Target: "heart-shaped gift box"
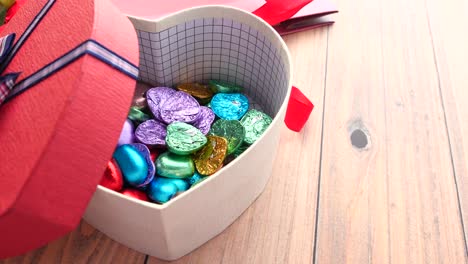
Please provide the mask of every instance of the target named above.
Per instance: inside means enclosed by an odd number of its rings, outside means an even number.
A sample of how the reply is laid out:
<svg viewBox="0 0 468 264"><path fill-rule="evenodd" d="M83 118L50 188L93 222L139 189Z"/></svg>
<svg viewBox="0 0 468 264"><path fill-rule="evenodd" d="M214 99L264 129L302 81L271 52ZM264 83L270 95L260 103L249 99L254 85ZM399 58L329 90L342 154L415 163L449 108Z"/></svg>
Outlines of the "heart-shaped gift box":
<svg viewBox="0 0 468 264"><path fill-rule="evenodd" d="M8 66L5 72L22 71L20 77L30 75L87 40L91 39L122 60L113 64L91 53L85 54L0 107L0 184L0 257L13 256L43 245L75 228L83 214L86 221L110 237L129 247L162 259L173 260L185 255L221 232L235 220L262 192L270 176L291 86L291 68L288 50L279 35L266 23L250 13L234 8L219 6L204 6L181 11L154 21L133 17L129 21L106 1L38 0L29 2L7 26L3 34L17 32L19 36L49 2L56 2L51 8ZM131 70L132 63L139 65L139 81L150 86L174 86L180 83L205 82L214 79L230 82L244 87L246 94L274 119L264 135L238 158L201 183L163 205L136 200L97 185L114 150L134 93L135 85Z"/></svg>

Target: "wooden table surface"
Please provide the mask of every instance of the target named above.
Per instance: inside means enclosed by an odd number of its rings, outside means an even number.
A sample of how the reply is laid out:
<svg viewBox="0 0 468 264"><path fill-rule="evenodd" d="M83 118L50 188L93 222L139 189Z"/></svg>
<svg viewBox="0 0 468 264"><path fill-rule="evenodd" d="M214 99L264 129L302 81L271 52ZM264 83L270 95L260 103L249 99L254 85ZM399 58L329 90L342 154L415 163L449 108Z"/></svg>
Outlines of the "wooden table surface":
<svg viewBox="0 0 468 264"><path fill-rule="evenodd" d="M292 35L285 38L291 52L295 67L295 83L317 106L302 133L294 133L283 128L279 152L271 180L262 196L227 230L189 255L174 263L373 263L451 263L467 263L468 193L468 74L468 2L463 0L442 1L438 0L335 0L340 11L333 26ZM131 250L113 241L83 222L73 233L41 249L1 263L166 263Z"/></svg>

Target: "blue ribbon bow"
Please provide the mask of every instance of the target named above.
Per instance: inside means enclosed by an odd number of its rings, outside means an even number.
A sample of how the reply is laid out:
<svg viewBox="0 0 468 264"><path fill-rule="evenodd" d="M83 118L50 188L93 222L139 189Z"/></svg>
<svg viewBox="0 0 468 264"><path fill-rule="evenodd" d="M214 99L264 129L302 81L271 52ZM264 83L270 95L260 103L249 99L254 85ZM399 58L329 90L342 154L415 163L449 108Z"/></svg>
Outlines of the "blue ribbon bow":
<svg viewBox="0 0 468 264"><path fill-rule="evenodd" d="M20 73L15 72L2 75L0 78L0 105L8 101L64 68L81 57L87 54L92 56L106 64L120 71L133 79L138 79L138 67L116 53L112 51L96 41L90 39L80 44L76 47L40 69L34 73L17 83L16 81ZM0 38L0 72L3 73L18 51L41 21L52 7L56 0L49 0L28 26L25 31L16 43L13 45L16 35L13 33Z"/></svg>

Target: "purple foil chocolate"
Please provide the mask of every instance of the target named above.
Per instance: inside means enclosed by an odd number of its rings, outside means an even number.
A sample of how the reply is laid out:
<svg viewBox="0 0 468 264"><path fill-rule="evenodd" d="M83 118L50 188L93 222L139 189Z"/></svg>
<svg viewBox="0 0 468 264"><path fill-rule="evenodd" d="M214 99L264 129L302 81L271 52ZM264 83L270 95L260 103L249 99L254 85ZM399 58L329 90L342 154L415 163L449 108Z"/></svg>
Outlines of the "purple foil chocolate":
<svg viewBox="0 0 468 264"><path fill-rule="evenodd" d="M134 131L134 126L131 120L127 119L125 122L118 141L118 146L128 144L134 143L135 142Z"/></svg>
<svg viewBox="0 0 468 264"><path fill-rule="evenodd" d="M145 181L139 185L137 187L141 188L146 186L147 185L154 179L156 171L155 165L151 159L151 155L149 150L148 147L142 144L138 143L133 143L135 144L129 144L133 147L138 150L145 159L148 166L148 172L147 177Z"/></svg>
<svg viewBox="0 0 468 264"><path fill-rule="evenodd" d="M197 119L200 109L200 105L196 99L190 95L184 92L179 91L175 93L160 106L160 112L162 120L166 123L169 124L176 122L192 123Z"/></svg>
<svg viewBox="0 0 468 264"><path fill-rule="evenodd" d="M166 136L166 125L156 120L149 120L144 122L138 126L135 132L135 136L138 141L147 145L154 146L165 146L166 144L165 140Z"/></svg>
<svg viewBox="0 0 468 264"><path fill-rule="evenodd" d="M160 108L168 99L174 95L177 91L171 88L165 87L157 87L155 88L149 89L146 93L147 103L156 120L163 121L160 114Z"/></svg>
<svg viewBox="0 0 468 264"><path fill-rule="evenodd" d="M199 114L197 118L193 123L193 127L194 126L200 130L203 134L207 135L215 118L215 115L213 111L209 108L204 106L200 106L200 110Z"/></svg>

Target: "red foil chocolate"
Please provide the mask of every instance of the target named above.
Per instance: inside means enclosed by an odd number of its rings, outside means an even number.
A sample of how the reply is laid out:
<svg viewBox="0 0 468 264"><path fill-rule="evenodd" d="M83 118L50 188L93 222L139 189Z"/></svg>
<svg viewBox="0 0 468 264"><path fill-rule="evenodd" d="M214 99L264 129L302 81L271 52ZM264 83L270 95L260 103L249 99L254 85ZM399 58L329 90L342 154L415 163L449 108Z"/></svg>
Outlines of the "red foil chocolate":
<svg viewBox="0 0 468 264"><path fill-rule="evenodd" d="M139 190L133 189L125 189L120 192L124 195L125 195L132 198L144 201L149 201L147 196L145 192Z"/></svg>
<svg viewBox="0 0 468 264"><path fill-rule="evenodd" d="M100 185L109 189L116 191L120 191L123 187L123 180L122 173L119 167L114 159L112 159L108 164L103 177L100 183Z"/></svg>

